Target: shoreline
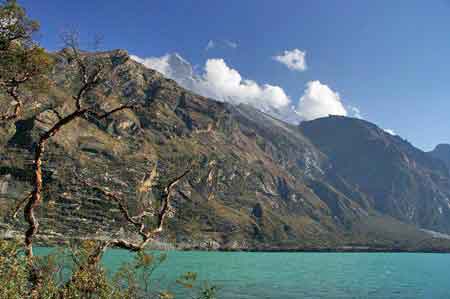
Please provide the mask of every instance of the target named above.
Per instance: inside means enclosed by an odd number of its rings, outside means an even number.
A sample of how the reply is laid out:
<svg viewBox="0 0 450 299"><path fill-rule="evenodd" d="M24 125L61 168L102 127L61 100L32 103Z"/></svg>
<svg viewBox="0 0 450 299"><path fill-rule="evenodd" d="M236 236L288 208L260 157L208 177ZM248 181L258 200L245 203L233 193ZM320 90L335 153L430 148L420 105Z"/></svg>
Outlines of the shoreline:
<svg viewBox="0 0 450 299"><path fill-rule="evenodd" d="M450 254L450 249L403 249L373 248L360 249L358 248L347 249L339 248L308 248L286 249L280 249L276 248L270 249L256 249L252 248L246 249L231 249L225 248L213 249L191 248L175 248L169 250L179 251L218 252L237 252L260 253L419 253L442 254Z"/></svg>
<svg viewBox="0 0 450 299"><path fill-rule="evenodd" d="M180 248L175 246L162 248L161 247L149 246L144 250L155 251L167 251L190 252L210 252L233 253L241 252L242 253L409 253L413 254L415 253L438 254L450 254L450 249L412 249L396 248L392 249L388 248L344 248L340 247L334 248L269 248L262 249L258 248L216 248L218 249L196 247L186 248ZM58 247L67 245L66 240L61 242L55 242L47 243L37 242L35 247ZM114 247L109 248L111 249L127 251L125 249Z"/></svg>
<svg viewBox="0 0 450 299"><path fill-rule="evenodd" d="M185 243L175 244L159 240L147 247L146 250L171 251L187 251L224 252L275 253L425 253L446 254L450 253L450 247L417 246L405 247L381 247L361 246L344 245L332 247L302 247L264 246L234 247L223 247L218 244L215 246L198 246L198 244L187 244ZM84 238L76 238L64 239L41 235L36 240L36 247L44 247L65 246L71 241L96 240L105 242L105 238L88 237ZM0 235L0 240L11 240L22 241L22 235L13 233ZM114 250L119 248L110 247Z"/></svg>

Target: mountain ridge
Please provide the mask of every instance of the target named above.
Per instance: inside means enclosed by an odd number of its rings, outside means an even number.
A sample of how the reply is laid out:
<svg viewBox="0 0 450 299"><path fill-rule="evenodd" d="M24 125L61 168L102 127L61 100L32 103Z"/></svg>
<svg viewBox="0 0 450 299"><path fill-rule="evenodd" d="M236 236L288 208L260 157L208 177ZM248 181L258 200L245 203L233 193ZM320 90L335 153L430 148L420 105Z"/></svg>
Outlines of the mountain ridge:
<svg viewBox="0 0 450 299"><path fill-rule="evenodd" d="M444 238L433 236L421 229L433 230L445 234L450 232L449 178L443 163L373 125L356 119L333 117L305 122L298 126L286 123L246 105L233 105L205 98L182 88L172 80L132 60L125 50L117 50L98 53L84 53L95 59L103 59L110 62L109 76L100 92L89 94L86 100L102 112L132 99L138 103L137 110L120 112L101 123L91 119L79 119L52 139L44 166L46 188L44 205L38 210L43 223L39 237L45 242L70 238L107 238L116 232L128 238L136 238L136 233L121 217L116 205L83 186L80 180L94 180L100 185L124 194L130 208L155 202L165 179L192 165L196 165L186 180L177 187L173 202L174 213L169 222L167 233L160 239L182 248L267 249L338 248L344 246L413 250L450 248ZM70 91L77 79L71 71L71 62L54 53L58 61L51 78L55 85L46 95L48 101L27 110L22 119L2 125L0 129L0 210L4 234L23 227L23 219L11 220L9 210L29 189L31 145L42 129L56 121L52 108L63 114L71 110ZM391 177L376 171L370 175L380 181L372 187L364 177L379 166L392 171ZM351 149L360 160L359 167L353 171L346 166ZM377 166L367 156L387 158ZM153 183L144 178L157 177ZM411 218L408 213L413 210L417 211ZM392 192L393 181L398 188Z"/></svg>
<svg viewBox="0 0 450 299"><path fill-rule="evenodd" d="M445 164L449 170L450 172L450 144L438 144L433 150L428 152L430 155L444 162Z"/></svg>

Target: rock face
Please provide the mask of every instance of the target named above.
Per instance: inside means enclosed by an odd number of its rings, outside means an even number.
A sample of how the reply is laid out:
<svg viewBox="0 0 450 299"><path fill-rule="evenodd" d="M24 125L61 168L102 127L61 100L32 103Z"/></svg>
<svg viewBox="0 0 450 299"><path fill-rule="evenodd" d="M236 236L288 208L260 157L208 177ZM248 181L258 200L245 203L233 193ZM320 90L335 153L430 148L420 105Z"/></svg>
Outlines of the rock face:
<svg viewBox="0 0 450 299"><path fill-rule="evenodd" d="M303 123L300 127L284 123L246 105L234 106L195 95L160 74L133 61L124 50L90 54L93 58L111 61L110 77L100 91L89 94L85 102L99 111L106 111L132 100L139 104L134 110L121 111L103 121L87 118L74 121L52 138L44 164L45 200L38 214L42 222L40 234L42 239L107 238L117 234L130 238L138 236L122 217L116 204L85 185L86 180L123 195L131 212L139 209L157 207L161 189L168 180L191 166L192 171L175 189L168 228L161 241L179 244L182 248L279 249L316 248L335 248L343 246L367 246L377 248L447 248L448 244L420 229L438 231L445 234L450 232L449 175L444 163L420 151L398 137L390 136L374 125L361 120L333 117ZM42 130L52 125L57 116L51 107L63 115L73 109L71 94L76 85L71 63L60 58L53 74L54 87L45 96L45 101L27 110L23 118L14 123L3 124L0 133L0 209L2 236L8 231L24 229L23 219L12 220L9 213L30 189L32 148Z"/></svg>
<svg viewBox="0 0 450 299"><path fill-rule="evenodd" d="M434 157L443 161L449 170L450 172L450 144L438 144L432 151L428 152L430 155Z"/></svg>
<svg viewBox="0 0 450 299"><path fill-rule="evenodd" d="M371 206L381 213L386 214L405 222L429 229L448 232L450 228L450 182L447 167L440 161L413 146L401 138L387 133L383 130L372 124L363 120L340 117L329 117L300 124L302 131L329 159L332 164L334 173L366 195L367 199Z"/></svg>

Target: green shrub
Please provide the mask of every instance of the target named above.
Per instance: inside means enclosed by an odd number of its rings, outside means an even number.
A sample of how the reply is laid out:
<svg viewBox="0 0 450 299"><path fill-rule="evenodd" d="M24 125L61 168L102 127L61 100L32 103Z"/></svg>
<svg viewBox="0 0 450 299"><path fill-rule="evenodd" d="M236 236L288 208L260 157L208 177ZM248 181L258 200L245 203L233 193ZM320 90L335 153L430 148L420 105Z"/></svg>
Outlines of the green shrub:
<svg viewBox="0 0 450 299"><path fill-rule="evenodd" d="M93 241L86 241L69 249L59 249L44 257L34 257L32 268L28 263L21 246L18 242L0 240L0 299L15 299L30 298L33 291L31 280L33 275L37 275L37 287L34 291L33 298L44 299L59 299L63 298L72 299L161 299L183 298L204 299L217 298L217 287L204 283L203 285L198 281L196 272L188 272L183 274L169 286L183 293L180 298L170 289L158 289L158 285L152 284L154 271L163 265L168 256L164 253L157 255L141 251L136 254L132 262L122 264L120 268L114 275L110 275L100 262L95 261L100 245Z"/></svg>

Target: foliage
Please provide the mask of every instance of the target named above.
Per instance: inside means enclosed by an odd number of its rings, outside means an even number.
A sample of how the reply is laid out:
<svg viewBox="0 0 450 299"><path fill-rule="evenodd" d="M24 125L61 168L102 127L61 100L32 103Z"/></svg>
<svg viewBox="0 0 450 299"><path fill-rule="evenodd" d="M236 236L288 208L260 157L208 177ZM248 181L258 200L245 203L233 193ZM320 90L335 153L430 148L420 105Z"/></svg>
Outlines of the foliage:
<svg viewBox="0 0 450 299"><path fill-rule="evenodd" d="M13 299L26 297L28 286L28 273L24 256L21 254L21 250L17 243L11 242L0 241L0 283L2 286L0 289L0 298L8 298Z"/></svg>
<svg viewBox="0 0 450 299"><path fill-rule="evenodd" d="M153 254L142 251L138 252L132 262L124 263L116 273L110 274L101 264L92 261L101 245L93 241L85 241L68 249L61 249L44 257L34 257L37 259L33 265L39 273L41 278L40 286L37 292L37 298L44 299L66 298L71 299L85 298L100 299L167 299L178 298L211 299L216 298L217 288L206 283L202 285L198 283L197 274L193 272L184 273L172 284L160 290L153 276L155 270L162 266L167 258L166 254ZM8 241L0 240L0 299L28 298L30 293L29 272L27 261L19 243L14 241ZM177 290L178 295L172 290Z"/></svg>
<svg viewBox="0 0 450 299"><path fill-rule="evenodd" d="M47 90L49 86L49 81L47 76L53 66L53 61L43 48L38 45L33 39L33 35L39 30L39 23L28 18L24 9L17 4L15 0L8 0L0 4L0 93L8 94L12 99L12 105L21 108L22 103L26 95L22 89L19 93L20 87L24 87L28 90L32 90L33 95ZM11 118L17 118L19 110L16 111ZM2 98L3 102L9 98Z"/></svg>
<svg viewBox="0 0 450 299"><path fill-rule="evenodd" d="M17 4L15 0L9 0L0 5L0 79L4 82L23 79L27 77L36 77L35 80L46 73L51 65L51 60L43 48L39 47L33 39L33 34L39 30L39 22L29 19L24 9Z"/></svg>
<svg viewBox="0 0 450 299"><path fill-rule="evenodd" d="M38 31L40 26L38 22L34 20L29 19L25 12L23 8L17 4L17 1L13 0L8 0L0 4L0 51L8 48L12 42L28 43L32 43L32 34Z"/></svg>
<svg viewBox="0 0 450 299"><path fill-rule="evenodd" d="M52 60L42 47L34 46L29 49L17 44L12 46L6 51L1 51L0 62L0 80L3 82L18 83L22 83L34 92L39 91L41 92L48 88L48 81L46 75L49 71L52 65Z"/></svg>

